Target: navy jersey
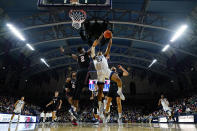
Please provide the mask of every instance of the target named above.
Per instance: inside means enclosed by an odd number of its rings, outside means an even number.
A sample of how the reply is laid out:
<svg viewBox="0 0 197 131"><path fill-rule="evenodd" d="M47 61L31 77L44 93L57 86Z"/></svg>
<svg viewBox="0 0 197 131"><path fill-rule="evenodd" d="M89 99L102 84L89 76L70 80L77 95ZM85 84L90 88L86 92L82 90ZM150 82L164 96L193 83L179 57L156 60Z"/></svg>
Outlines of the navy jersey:
<svg viewBox="0 0 197 131"><path fill-rule="evenodd" d="M90 60L89 56L87 52L84 53L86 54L79 54L78 57L78 64L80 69L85 69L89 68L90 64Z"/></svg>
<svg viewBox="0 0 197 131"><path fill-rule="evenodd" d="M59 96L57 97L53 97L52 102L53 100L53 106L57 106L55 107L59 106L61 98Z"/></svg>

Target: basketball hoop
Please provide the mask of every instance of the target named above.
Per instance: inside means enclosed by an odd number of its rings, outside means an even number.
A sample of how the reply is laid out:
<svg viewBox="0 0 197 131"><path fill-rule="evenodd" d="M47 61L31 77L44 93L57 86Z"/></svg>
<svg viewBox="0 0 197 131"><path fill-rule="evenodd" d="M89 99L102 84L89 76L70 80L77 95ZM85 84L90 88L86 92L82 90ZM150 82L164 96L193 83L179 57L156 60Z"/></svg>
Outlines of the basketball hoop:
<svg viewBox="0 0 197 131"><path fill-rule="evenodd" d="M86 12L83 10L70 10L69 15L69 16L72 20L72 26L77 29L80 29L81 27L81 23L83 23L85 21L86 17Z"/></svg>

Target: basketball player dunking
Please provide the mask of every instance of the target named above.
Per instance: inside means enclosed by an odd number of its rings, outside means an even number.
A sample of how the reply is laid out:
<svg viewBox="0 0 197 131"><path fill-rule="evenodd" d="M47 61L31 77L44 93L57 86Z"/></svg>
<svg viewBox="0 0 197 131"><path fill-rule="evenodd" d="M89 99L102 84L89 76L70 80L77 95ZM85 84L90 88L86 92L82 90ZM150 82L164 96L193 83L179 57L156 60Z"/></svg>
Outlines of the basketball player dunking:
<svg viewBox="0 0 197 131"><path fill-rule="evenodd" d="M103 35L103 34L100 36L98 40L95 40L91 48L91 56L93 60L95 68L97 72L97 77L98 81L97 84L99 88L98 96L98 100L99 110L100 116L102 113L102 97L103 91L105 80L105 78L112 80L117 83L118 87L118 91L117 92L121 99L124 100L125 100L125 98L122 92L122 82L118 75L110 70L108 66L107 58L105 57L109 56L110 51L112 44L112 33L110 32L111 33L111 37L109 41L108 46L104 55L103 55L101 51L98 52L96 56L95 53L95 47L99 44L101 39L102 39Z"/></svg>
<svg viewBox="0 0 197 131"><path fill-rule="evenodd" d="M104 122L108 122L110 117L110 113L109 115L110 109L109 111L110 107L110 104L113 98L115 98L117 103L118 114L119 118L118 119L118 123L121 124L122 122L122 108L120 96L117 93L118 87L117 83L112 80L111 82L110 80L110 86L108 94L106 107L105 111L106 117L106 121ZM120 65L118 65L118 68L122 71L118 72L117 71L116 67L112 67L111 70L112 71L116 73L120 78L123 76L127 76L130 74Z"/></svg>
<svg viewBox="0 0 197 131"><path fill-rule="evenodd" d="M55 91L55 95L51 101L50 100L50 104L49 102L46 106L47 107L51 106L52 108L52 122L54 122L57 117L56 114L57 110L60 110L61 109L62 101L60 97L59 96L59 92L57 91Z"/></svg>
<svg viewBox="0 0 197 131"><path fill-rule="evenodd" d="M77 114L79 101L80 100L80 96L82 91L82 89L84 86L85 82L87 82L87 75L89 71L90 63L90 57L91 51L89 50L86 52L84 48L80 47L77 48L79 55L73 54L71 54L72 58L76 60L77 60L79 69L78 70L76 76L76 85L75 89L73 93L73 106L76 107L72 110L74 111L73 114ZM61 46L60 50L63 54L64 50Z"/></svg>
<svg viewBox="0 0 197 131"><path fill-rule="evenodd" d="M20 120L20 116L21 112L24 108L24 103L25 105L24 98L25 97L21 97L21 99L17 101L14 105L15 108L12 116L11 117L10 124L11 124L13 119L16 113L17 115L18 113L18 122L17 122L18 124Z"/></svg>
<svg viewBox="0 0 197 131"><path fill-rule="evenodd" d="M169 106L169 100L168 102L167 98L165 98L163 94L162 94L160 99L158 103L158 106L162 105L163 109L168 115L169 118L167 119L170 120L172 119L172 111L170 107Z"/></svg>

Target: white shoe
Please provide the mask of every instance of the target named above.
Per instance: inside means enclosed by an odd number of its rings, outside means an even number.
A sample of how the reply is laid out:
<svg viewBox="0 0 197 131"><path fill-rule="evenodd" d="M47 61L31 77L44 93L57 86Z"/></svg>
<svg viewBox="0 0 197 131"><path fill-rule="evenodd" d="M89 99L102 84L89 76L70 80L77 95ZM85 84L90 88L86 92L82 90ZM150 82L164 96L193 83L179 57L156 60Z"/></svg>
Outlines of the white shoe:
<svg viewBox="0 0 197 131"><path fill-rule="evenodd" d="M106 117L105 121L107 122L105 123L108 123L110 119L110 115L109 113Z"/></svg>
<svg viewBox="0 0 197 131"><path fill-rule="evenodd" d="M122 125L122 118L118 118L118 124L121 125Z"/></svg>
<svg viewBox="0 0 197 131"><path fill-rule="evenodd" d="M119 95L121 99L121 100L125 100L125 98L121 90L118 90L117 93Z"/></svg>

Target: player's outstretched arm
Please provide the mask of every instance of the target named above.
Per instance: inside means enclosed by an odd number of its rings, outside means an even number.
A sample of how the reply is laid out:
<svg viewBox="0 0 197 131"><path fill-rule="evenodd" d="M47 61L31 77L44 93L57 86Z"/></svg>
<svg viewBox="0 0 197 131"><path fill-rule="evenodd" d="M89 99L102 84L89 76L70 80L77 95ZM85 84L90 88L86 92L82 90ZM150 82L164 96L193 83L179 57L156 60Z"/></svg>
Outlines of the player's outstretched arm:
<svg viewBox="0 0 197 131"><path fill-rule="evenodd" d="M51 106L49 105L53 104L53 101L49 101L51 102L47 104L46 107Z"/></svg>
<svg viewBox="0 0 197 131"><path fill-rule="evenodd" d="M161 104L161 99L159 99L158 106L162 105Z"/></svg>
<svg viewBox="0 0 197 131"><path fill-rule="evenodd" d="M69 54L73 59L77 60L77 58L78 58L76 54ZM65 51L63 47L63 46L60 47L60 51L63 55L65 52Z"/></svg>
<svg viewBox="0 0 197 131"><path fill-rule="evenodd" d="M95 48L100 42L103 37L103 33L102 33L99 38L99 39L94 41L91 48L88 50L88 54L91 55L91 56L94 60L95 56Z"/></svg>
<svg viewBox="0 0 197 131"><path fill-rule="evenodd" d="M62 105L62 100L60 100L60 103L58 109L60 109Z"/></svg>
<svg viewBox="0 0 197 131"><path fill-rule="evenodd" d="M107 48L104 55L105 57L109 55L111 49L112 43L112 38L110 38L110 40L108 44ZM112 37L112 32L111 35Z"/></svg>
<svg viewBox="0 0 197 131"><path fill-rule="evenodd" d="M118 68L123 71L123 76L128 76L129 74L127 70L125 69L120 65L118 65Z"/></svg>

